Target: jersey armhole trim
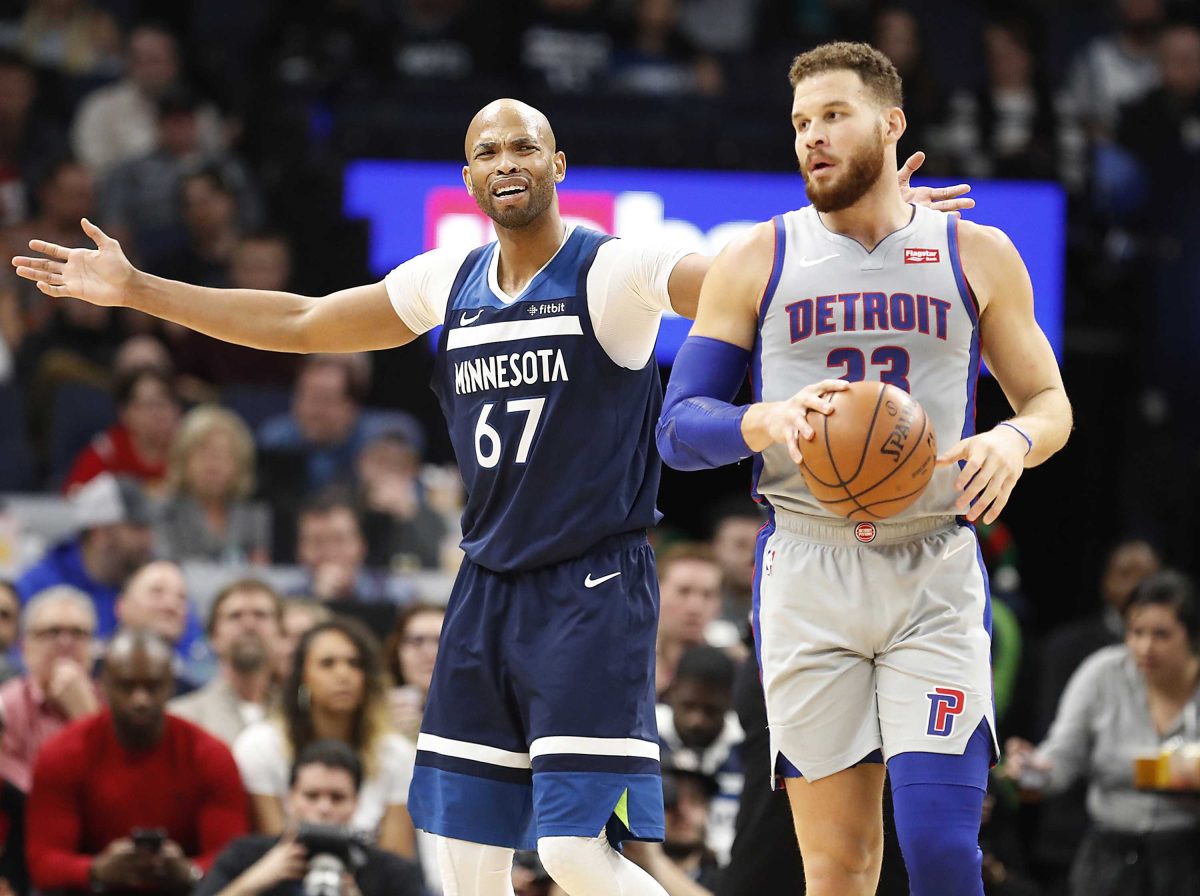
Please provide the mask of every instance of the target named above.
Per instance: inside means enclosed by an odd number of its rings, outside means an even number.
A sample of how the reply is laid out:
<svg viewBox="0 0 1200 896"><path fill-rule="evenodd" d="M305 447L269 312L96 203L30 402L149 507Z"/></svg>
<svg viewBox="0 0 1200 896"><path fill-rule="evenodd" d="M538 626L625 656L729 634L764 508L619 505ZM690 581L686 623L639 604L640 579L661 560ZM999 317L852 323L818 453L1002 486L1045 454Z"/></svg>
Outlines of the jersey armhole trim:
<svg viewBox="0 0 1200 896"><path fill-rule="evenodd" d="M760 328L764 320L781 277L784 261L786 245L786 230L783 215L773 217L774 231L773 258L771 272L759 303L758 314L758 321Z"/></svg>
<svg viewBox="0 0 1200 896"><path fill-rule="evenodd" d="M954 277L960 293L960 297L974 326L978 326L980 315L978 301L965 276L961 263L958 236L959 215L949 212L947 226L948 246Z"/></svg>
<svg viewBox="0 0 1200 896"><path fill-rule="evenodd" d="M948 247L954 276L962 302L972 323L972 328L965 405L964 421L961 438L966 438L976 433L976 394L981 355L979 316L978 306L963 273L959 251L958 234L959 215L950 214L947 224Z"/></svg>

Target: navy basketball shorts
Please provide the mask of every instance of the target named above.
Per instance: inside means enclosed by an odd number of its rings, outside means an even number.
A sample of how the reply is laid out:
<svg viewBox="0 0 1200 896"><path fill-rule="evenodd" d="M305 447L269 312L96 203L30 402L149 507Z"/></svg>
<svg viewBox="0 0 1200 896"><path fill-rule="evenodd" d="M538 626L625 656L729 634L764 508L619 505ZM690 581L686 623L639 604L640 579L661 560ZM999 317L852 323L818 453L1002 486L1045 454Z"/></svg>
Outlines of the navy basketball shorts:
<svg viewBox="0 0 1200 896"><path fill-rule="evenodd" d="M550 836L595 837L606 830L611 840L661 840L665 831L655 711L655 643L658 609L658 587L652 552L643 534L610 537L583 556L530 571L496 573L464 559L449 601L421 731L408 807L417 829L476 843L535 850L538 838Z"/></svg>

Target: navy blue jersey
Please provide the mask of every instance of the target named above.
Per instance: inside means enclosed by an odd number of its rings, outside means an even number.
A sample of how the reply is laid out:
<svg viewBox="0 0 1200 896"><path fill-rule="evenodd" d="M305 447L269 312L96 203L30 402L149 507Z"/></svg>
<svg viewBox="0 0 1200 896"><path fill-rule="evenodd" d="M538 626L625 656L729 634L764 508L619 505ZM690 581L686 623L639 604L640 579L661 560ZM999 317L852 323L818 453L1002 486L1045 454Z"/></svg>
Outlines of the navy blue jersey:
<svg viewBox="0 0 1200 896"><path fill-rule="evenodd" d="M653 357L638 371L617 365L595 338L585 284L598 248L611 237L576 226L559 251L515 302L503 303L488 286L488 268L499 245L493 242L468 254L451 288L432 383L441 403L466 487L462 548L476 564L495 571L527 570L575 557L609 536L648 528L658 522L655 499L661 476L653 429L661 407L661 385Z"/></svg>

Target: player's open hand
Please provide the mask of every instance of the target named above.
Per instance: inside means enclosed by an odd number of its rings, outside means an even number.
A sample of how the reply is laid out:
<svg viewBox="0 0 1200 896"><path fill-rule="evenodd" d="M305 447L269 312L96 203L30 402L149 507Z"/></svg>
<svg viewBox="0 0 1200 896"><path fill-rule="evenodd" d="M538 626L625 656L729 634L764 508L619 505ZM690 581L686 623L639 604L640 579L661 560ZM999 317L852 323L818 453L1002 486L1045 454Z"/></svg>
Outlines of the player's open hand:
<svg viewBox="0 0 1200 896"><path fill-rule="evenodd" d="M100 306L121 306L126 304L125 296L137 271L128 260L118 242L110 237L86 218L80 221L84 232L96 245L97 249L69 248L39 240L31 240L28 247L42 256L15 256L12 263L20 277L33 281L41 292L52 297L74 297Z"/></svg>
<svg viewBox="0 0 1200 896"><path fill-rule="evenodd" d="M898 181L903 201L931 208L941 212L948 212L974 208L975 200L964 195L971 190L970 184L959 184L942 188L920 187L912 187L910 182L913 174L920 168L926 157L924 152L918 151L908 158L898 173Z"/></svg>
<svg viewBox="0 0 1200 896"><path fill-rule="evenodd" d="M957 513L966 515L967 519L974 522L980 519L987 524L993 523L1003 510L1016 483L1023 471L1028 445L1019 433L1008 427L1002 426L962 440L938 457L937 463L940 467L961 461L962 466L955 485L959 495L955 507Z"/></svg>
<svg viewBox="0 0 1200 896"><path fill-rule="evenodd" d="M840 379L826 379L805 387L785 401L759 403L751 406L743 420L743 435L750 449L758 453L776 442L786 445L793 461L798 465L802 462L801 440L810 441L816 434L807 419L809 411L828 416L834 409L828 395L849 388L849 383Z"/></svg>

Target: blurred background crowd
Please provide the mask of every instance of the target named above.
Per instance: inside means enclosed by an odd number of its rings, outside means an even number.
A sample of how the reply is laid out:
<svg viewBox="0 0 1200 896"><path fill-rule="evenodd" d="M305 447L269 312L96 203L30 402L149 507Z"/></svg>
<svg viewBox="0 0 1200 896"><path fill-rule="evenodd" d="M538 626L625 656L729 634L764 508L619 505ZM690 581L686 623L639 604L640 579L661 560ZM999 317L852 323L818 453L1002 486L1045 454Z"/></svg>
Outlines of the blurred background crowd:
<svg viewBox="0 0 1200 896"><path fill-rule="evenodd" d="M1200 824L1197 797L1133 794L1128 758L1174 739L1198 739L1195 681L1163 718L1099 719L1104 689L1123 675L1154 703L1194 671L1200 634L1190 580L1159 567L1195 572L1200 533L1190 509L1200 495L1200 254L1187 249L1200 235L1200 16L1191 4L1152 0L1001 2L970 0L531 0L499 7L467 0L330 0L320 3L225 0L0 0L0 257L21 253L31 237L80 246L82 215L105 227L144 270L197 283L319 294L368 281L367 223L342 217L342 167L357 158L457 159L470 114L496 96L516 95L546 111L572 164L793 171L786 71L792 55L829 38L869 39L892 58L904 79L909 127L900 151L928 153L920 178L1055 180L1068 190L1064 374L1080 426L1062 457L1026 476L1002 522L979 531L992 580L998 725L1023 756L1043 737L1058 769L1043 781L996 774L983 837L989 894L1068 893L1068 878L1119 854L1133 894ZM360 356L271 354L224 344L132 312L54 301L0 270L0 571L1 837L0 890L268 892L308 873L296 823L352 824L376 845L343 860L357 871L330 892L441 893L435 861L404 809L414 742L456 564L461 485L432 393L428 343ZM786 802L767 788L765 718L747 626L755 533L761 523L745 468L664 476L659 552L662 605L658 668L668 842L629 849L675 895L802 892ZM554 892L534 856L521 856L513 872L519 896ZM980 383L981 423L1004 414L1003 396L988 379ZM892 837L881 892L907 892Z"/></svg>

